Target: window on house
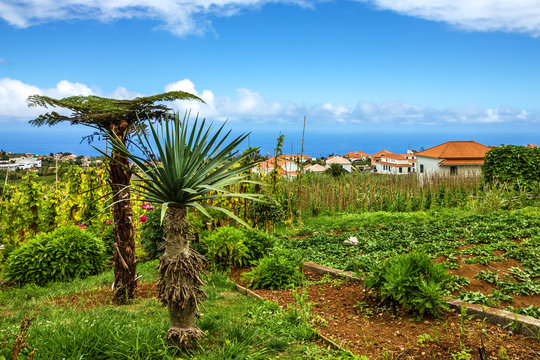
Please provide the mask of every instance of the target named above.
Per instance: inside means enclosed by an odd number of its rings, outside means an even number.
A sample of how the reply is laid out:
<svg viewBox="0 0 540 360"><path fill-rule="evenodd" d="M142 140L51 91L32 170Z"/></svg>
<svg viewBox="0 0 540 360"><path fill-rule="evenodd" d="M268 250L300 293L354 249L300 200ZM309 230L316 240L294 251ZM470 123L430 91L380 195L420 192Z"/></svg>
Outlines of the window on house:
<svg viewBox="0 0 540 360"><path fill-rule="evenodd" d="M402 173L402 167L399 167L399 173Z"/></svg>
<svg viewBox="0 0 540 360"><path fill-rule="evenodd" d="M420 173L424 173L424 165L422 164L420 164Z"/></svg>
<svg viewBox="0 0 540 360"><path fill-rule="evenodd" d="M452 175L456 175L457 173L457 166L451 166L450 169L450 174Z"/></svg>

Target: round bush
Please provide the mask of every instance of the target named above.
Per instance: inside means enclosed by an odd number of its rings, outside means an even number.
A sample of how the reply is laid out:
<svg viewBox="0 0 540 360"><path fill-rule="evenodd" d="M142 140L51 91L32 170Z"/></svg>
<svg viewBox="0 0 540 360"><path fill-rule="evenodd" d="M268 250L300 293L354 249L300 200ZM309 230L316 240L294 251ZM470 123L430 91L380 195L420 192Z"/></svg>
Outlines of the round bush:
<svg viewBox="0 0 540 360"><path fill-rule="evenodd" d="M242 231L232 227L223 227L211 232L205 237L201 239L200 244L205 254L206 259L215 267L221 269L227 269L234 266L242 266L247 262L248 249L244 243L245 239L245 235Z"/></svg>
<svg viewBox="0 0 540 360"><path fill-rule="evenodd" d="M268 233L259 230L253 229L249 229L245 228L242 230L245 235L244 243L247 248L247 259L250 265L252 264L264 256L272 249L276 242L276 238Z"/></svg>
<svg viewBox="0 0 540 360"><path fill-rule="evenodd" d="M43 285L49 282L62 281L69 281L75 278L82 278L98 273L102 268L106 258L104 242L90 233L76 226L66 226L46 234L41 234L23 244L22 247L12 252L6 262L5 277L8 282L21 286L28 283Z"/></svg>
<svg viewBox="0 0 540 360"><path fill-rule="evenodd" d="M286 249L274 248L268 255L258 260L257 265L249 272L243 273L243 279L247 280L252 288L257 289L261 288L274 289L282 289L297 286L303 281L303 275L300 271L303 265L303 255L296 251Z"/></svg>

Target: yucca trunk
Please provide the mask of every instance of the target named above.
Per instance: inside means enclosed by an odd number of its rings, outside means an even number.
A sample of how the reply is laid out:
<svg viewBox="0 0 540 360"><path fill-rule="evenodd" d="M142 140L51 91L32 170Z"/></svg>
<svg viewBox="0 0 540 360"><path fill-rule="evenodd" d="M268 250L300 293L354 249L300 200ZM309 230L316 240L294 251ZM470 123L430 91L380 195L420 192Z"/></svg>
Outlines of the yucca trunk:
<svg viewBox="0 0 540 360"><path fill-rule="evenodd" d="M166 213L165 234L165 251L160 260L159 266L160 278L158 282L159 298L162 303L168 307L170 326L167 336L168 341L182 349L194 347L204 334L195 324L195 317L198 316L199 304L207 297L202 289L204 284L201 277L204 257L190 247L191 236L189 223L186 218L186 209L169 206Z"/></svg>
<svg viewBox="0 0 540 360"><path fill-rule="evenodd" d="M136 273L135 247L133 221L133 212L129 188L131 177L128 158L113 149L110 154L113 160L109 164L109 179L113 193L113 203L112 210L115 227L114 236L114 274L115 278L114 283L114 302L119 305L125 304L129 300L134 298L137 286ZM121 141L125 143L129 127L125 121L120 123L111 125L110 131L116 135Z"/></svg>

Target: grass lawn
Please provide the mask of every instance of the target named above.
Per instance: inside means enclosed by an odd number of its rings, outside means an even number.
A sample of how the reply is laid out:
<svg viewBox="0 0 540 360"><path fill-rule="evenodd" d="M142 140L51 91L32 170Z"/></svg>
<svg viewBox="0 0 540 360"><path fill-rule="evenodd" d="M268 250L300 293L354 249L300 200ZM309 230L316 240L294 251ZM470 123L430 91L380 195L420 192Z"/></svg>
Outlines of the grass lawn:
<svg viewBox="0 0 540 360"><path fill-rule="evenodd" d="M207 334L197 349L187 354L178 354L164 341L168 327L167 310L157 301L152 283L156 277L156 262L139 264L138 271L143 274L138 299L129 305L118 307L111 304L110 285L113 279L112 271L83 280L77 280L70 283L54 283L45 287L27 286L21 289L5 289L0 292L0 340L7 332L18 334L21 322L25 314L35 317L28 331L27 345L22 351L22 360L34 347L38 349L34 359L287 359L352 359L351 355L319 347L314 341L315 335L308 324L292 312L282 309L273 303L260 301L238 294L225 275L217 273L208 274L206 290L208 295L198 326ZM8 335L6 344L0 348L0 358L12 359L13 335Z"/></svg>

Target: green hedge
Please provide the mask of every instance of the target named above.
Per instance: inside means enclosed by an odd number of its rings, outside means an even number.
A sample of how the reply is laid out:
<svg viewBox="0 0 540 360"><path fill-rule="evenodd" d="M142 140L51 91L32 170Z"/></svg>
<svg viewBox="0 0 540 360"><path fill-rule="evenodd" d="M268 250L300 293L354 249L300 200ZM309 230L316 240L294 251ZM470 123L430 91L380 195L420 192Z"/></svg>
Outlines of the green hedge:
<svg viewBox="0 0 540 360"><path fill-rule="evenodd" d="M540 178L540 148L530 148L523 146L507 145L493 148L486 153L484 164L482 170L485 182L490 183L511 183L520 187L532 190L538 190Z"/></svg>

